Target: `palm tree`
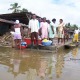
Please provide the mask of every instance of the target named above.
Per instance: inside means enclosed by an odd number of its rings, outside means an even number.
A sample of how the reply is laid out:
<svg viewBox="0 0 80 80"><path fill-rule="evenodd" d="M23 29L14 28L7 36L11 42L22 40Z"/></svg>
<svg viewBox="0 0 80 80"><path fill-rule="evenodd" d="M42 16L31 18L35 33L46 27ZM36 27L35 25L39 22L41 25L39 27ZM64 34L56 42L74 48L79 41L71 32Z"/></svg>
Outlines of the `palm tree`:
<svg viewBox="0 0 80 80"><path fill-rule="evenodd" d="M17 13L21 11L18 9L22 7L17 4L19 3L14 3L10 5L12 7L7 10L13 10L12 14L13 13Z"/></svg>

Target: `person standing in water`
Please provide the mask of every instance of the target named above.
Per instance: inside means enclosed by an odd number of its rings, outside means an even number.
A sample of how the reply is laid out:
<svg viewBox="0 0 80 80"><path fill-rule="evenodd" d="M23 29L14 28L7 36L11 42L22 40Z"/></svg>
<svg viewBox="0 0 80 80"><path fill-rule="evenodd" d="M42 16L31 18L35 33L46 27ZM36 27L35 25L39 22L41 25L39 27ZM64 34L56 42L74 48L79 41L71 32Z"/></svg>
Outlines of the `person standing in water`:
<svg viewBox="0 0 80 80"><path fill-rule="evenodd" d="M58 44L60 43L60 39L62 44L64 41L64 26L65 26L63 22L63 19L61 19L59 20L60 24L59 22L57 33L58 33Z"/></svg>
<svg viewBox="0 0 80 80"><path fill-rule="evenodd" d="M15 47L21 46L21 45L22 35L21 37L22 28L19 22L19 20L17 20L15 21L14 30L14 35Z"/></svg>
<svg viewBox="0 0 80 80"><path fill-rule="evenodd" d="M42 41L44 39L48 39L48 29L49 25L46 21L46 18L44 16L43 20L40 25L41 35Z"/></svg>
<svg viewBox="0 0 80 80"><path fill-rule="evenodd" d="M39 22L36 18L36 15L34 14L33 13L32 18L29 22L29 31L31 34L31 48L33 48L34 42L34 37L36 40L36 44L38 48L38 34L39 26Z"/></svg>
<svg viewBox="0 0 80 80"><path fill-rule="evenodd" d="M49 20L49 27L50 25L49 30L49 40L51 40L52 41L52 45L53 44L53 40L56 35L56 29L55 22L56 24L56 19L54 19L56 18L52 19L52 23L51 24Z"/></svg>

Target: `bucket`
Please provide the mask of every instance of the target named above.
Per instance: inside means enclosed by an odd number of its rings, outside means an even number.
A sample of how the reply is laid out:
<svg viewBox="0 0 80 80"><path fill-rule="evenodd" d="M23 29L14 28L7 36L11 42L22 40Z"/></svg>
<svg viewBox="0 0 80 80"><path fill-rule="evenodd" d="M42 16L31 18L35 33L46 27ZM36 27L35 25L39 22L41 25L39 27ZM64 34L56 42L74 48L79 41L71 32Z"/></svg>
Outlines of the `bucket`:
<svg viewBox="0 0 80 80"><path fill-rule="evenodd" d="M21 46L18 46L19 50L20 48L23 49L27 48L27 43L25 42L21 42Z"/></svg>
<svg viewBox="0 0 80 80"><path fill-rule="evenodd" d="M29 38L25 38L24 41L28 44L26 45L31 45L31 39ZM41 42L41 39L38 39L38 44L41 44L42 40ZM36 44L36 40L34 38L34 44Z"/></svg>

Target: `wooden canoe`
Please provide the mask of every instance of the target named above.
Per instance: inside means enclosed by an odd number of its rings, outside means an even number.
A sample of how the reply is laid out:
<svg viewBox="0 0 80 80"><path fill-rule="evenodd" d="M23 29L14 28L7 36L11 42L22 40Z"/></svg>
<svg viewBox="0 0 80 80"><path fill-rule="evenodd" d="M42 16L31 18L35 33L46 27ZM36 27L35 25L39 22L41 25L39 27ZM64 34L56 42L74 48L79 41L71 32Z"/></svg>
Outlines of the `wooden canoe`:
<svg viewBox="0 0 80 80"><path fill-rule="evenodd" d="M80 44L67 44L63 46L65 47L63 48L68 49L73 48L78 46Z"/></svg>

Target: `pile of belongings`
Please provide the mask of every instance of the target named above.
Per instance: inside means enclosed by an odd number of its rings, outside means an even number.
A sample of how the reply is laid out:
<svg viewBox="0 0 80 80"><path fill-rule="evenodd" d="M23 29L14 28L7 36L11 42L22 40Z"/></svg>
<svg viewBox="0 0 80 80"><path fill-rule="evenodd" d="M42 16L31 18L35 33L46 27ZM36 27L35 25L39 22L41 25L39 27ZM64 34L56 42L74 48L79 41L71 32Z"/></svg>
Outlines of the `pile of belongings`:
<svg viewBox="0 0 80 80"><path fill-rule="evenodd" d="M50 40L45 39L43 40L42 41L42 45L47 46L48 46L52 45L52 41Z"/></svg>

